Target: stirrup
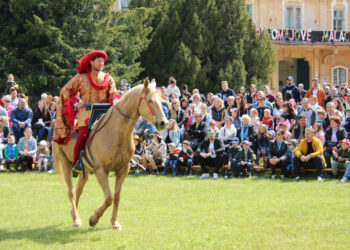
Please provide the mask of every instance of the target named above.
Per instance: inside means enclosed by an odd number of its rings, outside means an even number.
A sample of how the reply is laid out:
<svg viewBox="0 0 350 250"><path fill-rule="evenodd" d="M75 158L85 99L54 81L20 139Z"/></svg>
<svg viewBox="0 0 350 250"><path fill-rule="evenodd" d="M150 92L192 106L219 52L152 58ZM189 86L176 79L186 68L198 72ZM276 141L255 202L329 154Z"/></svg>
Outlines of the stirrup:
<svg viewBox="0 0 350 250"><path fill-rule="evenodd" d="M78 161L74 164L72 168L72 172L73 178L77 178L82 171L84 175L84 179L85 177L85 171L84 167L82 163L82 157L84 153L84 150L81 150Z"/></svg>

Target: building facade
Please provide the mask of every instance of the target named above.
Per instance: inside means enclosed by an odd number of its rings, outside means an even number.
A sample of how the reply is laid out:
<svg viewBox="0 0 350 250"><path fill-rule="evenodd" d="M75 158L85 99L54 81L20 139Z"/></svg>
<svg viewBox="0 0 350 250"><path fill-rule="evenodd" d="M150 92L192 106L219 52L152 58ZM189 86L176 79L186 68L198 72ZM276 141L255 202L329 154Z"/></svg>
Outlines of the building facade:
<svg viewBox="0 0 350 250"><path fill-rule="evenodd" d="M350 28L350 17L349 8L350 0L246 0L247 10L257 27L258 33L264 30L268 32L276 47L277 65L275 72L273 74L271 84L272 89L276 91L282 88L285 83L286 78L290 75L294 76L296 83L303 83L305 88L309 88L312 78L315 77L319 78L321 82L326 82L335 85L339 85L344 81L348 81L350 65Z"/></svg>

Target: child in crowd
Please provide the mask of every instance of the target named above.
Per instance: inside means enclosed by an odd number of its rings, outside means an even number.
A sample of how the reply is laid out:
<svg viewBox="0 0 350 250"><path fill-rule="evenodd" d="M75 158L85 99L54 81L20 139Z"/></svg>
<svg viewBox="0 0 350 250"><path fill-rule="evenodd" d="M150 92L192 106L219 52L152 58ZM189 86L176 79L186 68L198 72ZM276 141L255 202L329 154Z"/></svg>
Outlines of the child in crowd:
<svg viewBox="0 0 350 250"><path fill-rule="evenodd" d="M17 162L18 154L18 148L15 142L15 137L12 135L11 134L8 138L8 142L6 146L4 151L5 161L6 168L9 170L10 168L10 164L15 163L15 170L18 171L18 160Z"/></svg>
<svg viewBox="0 0 350 250"><path fill-rule="evenodd" d="M264 116L262 120L262 123L268 126L268 129L273 129L273 123L274 119L271 115L271 111L269 109L265 109L264 112Z"/></svg>
<svg viewBox="0 0 350 250"><path fill-rule="evenodd" d="M212 128L215 132L216 137L217 136L219 132L219 128L217 126L217 122L215 120L211 120L209 124L211 130Z"/></svg>
<svg viewBox="0 0 350 250"><path fill-rule="evenodd" d="M254 153L252 149L250 149L251 143L250 141L246 140L242 142L243 146L243 149L240 154L239 161L237 165L236 172L237 173L242 176L243 174L243 169L246 169L249 177L253 176L252 175L252 171L253 163L255 159L255 157Z"/></svg>
<svg viewBox="0 0 350 250"><path fill-rule="evenodd" d="M250 124L254 129L255 133L257 133L259 128L258 129L260 121L259 116L259 114L257 110L258 109L252 108L249 113L250 118L251 120L250 119Z"/></svg>
<svg viewBox="0 0 350 250"><path fill-rule="evenodd" d="M291 133L289 130L289 123L287 121L283 121L285 122L280 123L280 127L284 132L284 136L283 138L287 143L290 139L292 134Z"/></svg>
<svg viewBox="0 0 350 250"><path fill-rule="evenodd" d="M242 121L240 117L238 115L238 110L237 108L233 108L231 111L231 112L233 119L233 123L236 129L238 130L240 129L242 125Z"/></svg>
<svg viewBox="0 0 350 250"><path fill-rule="evenodd" d="M270 141L275 139L276 133L274 130L269 130L268 133L268 137Z"/></svg>
<svg viewBox="0 0 350 250"><path fill-rule="evenodd" d="M318 123L324 128L322 129L326 129L326 124L325 119L326 115L325 110L321 109L320 108L317 112L316 121L316 123Z"/></svg>
<svg viewBox="0 0 350 250"><path fill-rule="evenodd" d="M314 136L319 139L321 140L323 146L325 143L325 134L324 134L322 125L318 123L315 123L313 127L314 129Z"/></svg>
<svg viewBox="0 0 350 250"><path fill-rule="evenodd" d="M162 175L163 176L167 175L167 173L169 166L169 164L172 170L173 176L177 176L176 169L177 162L178 156L178 152L176 152L176 145L173 143L169 143L168 146L169 150L166 162L165 161L165 166Z"/></svg>
<svg viewBox="0 0 350 250"><path fill-rule="evenodd" d="M47 172L48 158L50 154L50 150L48 149L47 144L45 140L41 140L38 145L37 152L36 150L38 165L38 169L40 173L43 164L44 167L44 171Z"/></svg>
<svg viewBox="0 0 350 250"><path fill-rule="evenodd" d="M331 164L332 166L332 170L333 176L334 178L338 178L338 169L341 168L346 168L348 165L350 158L350 150L349 148L350 144L350 140L346 139L342 140L344 141L340 141L341 147L336 151L332 151L333 156L333 160Z"/></svg>
<svg viewBox="0 0 350 250"><path fill-rule="evenodd" d="M286 155L287 165L286 172L288 176L292 176L294 171L293 160L295 156L295 150L298 144L298 141L295 139L291 139L289 143L288 144L288 149Z"/></svg>
<svg viewBox="0 0 350 250"><path fill-rule="evenodd" d="M240 154L242 150L242 149L239 145L239 141L238 137L234 137L232 141L232 146L229 148L228 153L228 157L229 163L226 169L225 170L225 178L228 178L229 174L229 171L232 171L232 176L234 177L238 177L239 173L237 166L238 163L240 159Z"/></svg>
<svg viewBox="0 0 350 250"><path fill-rule="evenodd" d="M182 176L183 174L183 172L181 168L183 166L187 166L187 176L192 176L193 152L190 146L190 142L186 140L185 139L182 143L182 149L179 154L178 157L177 166L178 174L179 172Z"/></svg>
<svg viewBox="0 0 350 250"><path fill-rule="evenodd" d="M256 165L260 165L260 157L262 156L264 160L265 159L268 153L269 145L269 140L267 126L268 125L262 124L259 125L259 130L256 136L257 150Z"/></svg>

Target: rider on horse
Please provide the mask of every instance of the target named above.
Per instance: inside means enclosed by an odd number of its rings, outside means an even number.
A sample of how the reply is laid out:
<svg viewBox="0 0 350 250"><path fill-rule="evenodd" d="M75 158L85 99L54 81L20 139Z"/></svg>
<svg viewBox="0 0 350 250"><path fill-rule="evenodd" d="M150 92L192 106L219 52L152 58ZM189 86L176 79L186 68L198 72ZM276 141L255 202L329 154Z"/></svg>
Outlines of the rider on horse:
<svg viewBox="0 0 350 250"><path fill-rule="evenodd" d="M77 69L78 74L73 77L61 90L59 99L53 140L59 144L65 144L76 130L78 130L78 135L74 149L73 172L73 176L75 176L82 171L82 166L79 157L89 134L88 122L90 117L92 104L97 103L109 103L112 105L114 101L120 99L118 95L114 80L109 73L102 72L107 55L104 51L96 50L88 53L79 60L79 65ZM75 123L76 114L77 116L77 122Z"/></svg>

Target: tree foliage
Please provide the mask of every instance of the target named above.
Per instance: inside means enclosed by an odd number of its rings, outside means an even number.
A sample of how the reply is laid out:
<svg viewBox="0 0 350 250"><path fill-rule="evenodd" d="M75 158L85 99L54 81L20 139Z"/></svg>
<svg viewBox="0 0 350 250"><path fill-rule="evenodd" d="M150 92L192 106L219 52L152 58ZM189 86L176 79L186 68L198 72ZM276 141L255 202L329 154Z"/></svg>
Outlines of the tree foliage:
<svg viewBox="0 0 350 250"><path fill-rule="evenodd" d="M174 0L162 1L152 0L146 1L132 0L131 8L144 7L156 10L153 14L158 16L151 22L154 30L151 36L151 42L147 50L142 53L141 61L146 73L151 75L164 84L171 75L176 77L180 83L186 83L192 88L196 87L206 91L215 91L220 89L220 80L227 80L232 88L236 89L243 85L247 85L251 83L264 84L268 83L275 66L275 53L273 45L266 35L257 36L255 27L248 15L246 10L245 1L241 0L193 0L189 1L183 0Z"/></svg>
<svg viewBox="0 0 350 250"><path fill-rule="evenodd" d="M148 36L152 29L144 20L150 19L151 9L136 9L124 11L113 11L111 7L114 0L59 0L6 0L0 2L0 66L2 79L6 78L7 74L13 73L22 93L32 96L38 96L43 91L57 96L62 86L76 73L77 60L87 52L94 49L102 49L106 51L109 57L105 69L112 74L117 83L123 78L133 80L139 75L142 69L138 60L140 54L149 44Z"/></svg>

